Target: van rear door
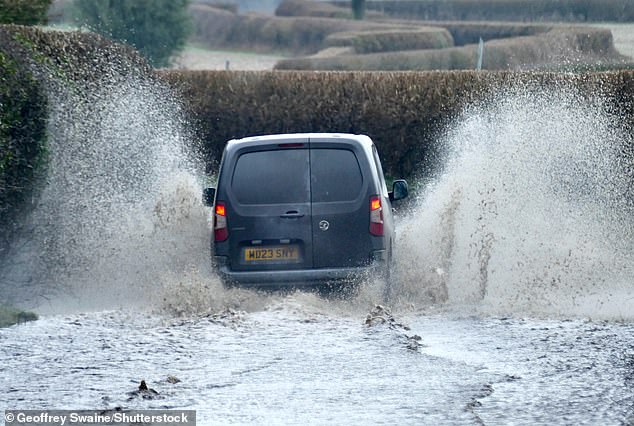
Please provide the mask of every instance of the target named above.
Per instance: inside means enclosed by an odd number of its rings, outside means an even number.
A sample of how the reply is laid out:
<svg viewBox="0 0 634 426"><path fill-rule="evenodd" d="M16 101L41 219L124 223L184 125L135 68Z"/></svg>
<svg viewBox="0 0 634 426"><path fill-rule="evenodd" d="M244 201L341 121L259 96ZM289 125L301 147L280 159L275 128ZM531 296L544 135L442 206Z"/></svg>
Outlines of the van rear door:
<svg viewBox="0 0 634 426"><path fill-rule="evenodd" d="M311 208L310 199L310 156L308 140L280 144L276 143L264 144L249 147L237 153L230 188L226 195L232 200L228 205L231 209L228 213L229 223L231 269L237 271L295 269L311 268L313 264Z"/></svg>
<svg viewBox="0 0 634 426"><path fill-rule="evenodd" d="M313 262L315 268L340 267L352 267L367 264L372 250L372 244L368 230L369 218L368 179L364 178L362 164L359 160L364 158L362 148L357 144L347 144L343 141L330 142L311 138L310 160L311 164L312 231L313 237Z"/></svg>

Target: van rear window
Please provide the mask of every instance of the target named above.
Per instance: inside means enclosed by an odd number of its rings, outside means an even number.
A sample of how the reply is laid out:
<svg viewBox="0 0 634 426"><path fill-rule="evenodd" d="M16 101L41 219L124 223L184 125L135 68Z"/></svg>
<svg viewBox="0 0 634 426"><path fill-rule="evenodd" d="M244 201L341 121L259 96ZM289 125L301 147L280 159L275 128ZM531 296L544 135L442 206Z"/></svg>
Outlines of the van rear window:
<svg viewBox="0 0 634 426"><path fill-rule="evenodd" d="M355 200L361 192L363 179L356 155L352 151L344 149L311 149L312 193L312 202L329 202L348 201Z"/></svg>
<svg viewBox="0 0 634 426"><path fill-rule="evenodd" d="M261 151L245 153L238 158L232 180L232 189L239 203L244 204L274 204L307 203L310 199L309 158L308 149L288 149L284 150Z"/></svg>

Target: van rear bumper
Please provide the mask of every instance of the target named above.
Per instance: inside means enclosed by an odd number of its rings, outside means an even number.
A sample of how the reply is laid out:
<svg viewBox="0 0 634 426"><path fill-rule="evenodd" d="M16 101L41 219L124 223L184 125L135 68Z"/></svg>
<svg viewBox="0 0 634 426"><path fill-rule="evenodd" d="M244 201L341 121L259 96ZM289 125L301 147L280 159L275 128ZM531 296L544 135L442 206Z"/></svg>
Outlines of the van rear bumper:
<svg viewBox="0 0 634 426"><path fill-rule="evenodd" d="M268 286L275 287L295 287L324 285L329 283L340 282L355 282L374 277L383 272L387 268L387 263L380 258L383 256L375 256L375 261L368 266L340 268L331 268L288 270L246 271L231 271L227 265L217 264L217 270L220 277L226 284L231 285L262 287Z"/></svg>

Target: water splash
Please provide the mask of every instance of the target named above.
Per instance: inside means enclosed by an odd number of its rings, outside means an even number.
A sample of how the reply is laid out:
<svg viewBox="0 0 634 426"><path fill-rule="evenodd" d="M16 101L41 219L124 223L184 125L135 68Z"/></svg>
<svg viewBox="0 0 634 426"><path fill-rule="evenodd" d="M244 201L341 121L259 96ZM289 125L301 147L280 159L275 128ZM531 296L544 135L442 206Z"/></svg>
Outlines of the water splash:
<svg viewBox="0 0 634 426"><path fill-rule="evenodd" d="M300 304L307 311L320 311L325 300L310 292L294 292L289 295L238 289L225 289L211 267L209 210L202 206L200 172L203 168L187 149L191 146L189 124L171 92L154 79L143 77L130 77L122 80L117 75L101 87L92 83L86 90L70 90L54 81L49 82L51 105L49 124L50 146L48 178L35 210L13 247L13 252L0 268L0 283L9 283L2 290L9 300L22 306L35 307L40 313L71 312L124 308L188 318L210 315L229 309L244 311L258 311L274 306L285 309ZM344 310L345 301L339 301L332 311Z"/></svg>
<svg viewBox="0 0 634 426"><path fill-rule="evenodd" d="M546 92L525 88L503 93L486 106L473 106L446 134L447 161L443 173L432 183L400 229L398 252L400 276L399 302L413 301L423 305L444 302L450 306L471 306L473 310L499 314L576 315L613 318L632 318L634 263L634 239L631 200L628 196L631 181L621 150L632 143L631 136L619 127L619 118L611 114L600 96L589 100L570 88Z"/></svg>
<svg viewBox="0 0 634 426"><path fill-rule="evenodd" d="M544 92L519 88L502 94L485 106L473 106L460 117L444 138L447 159L442 173L428 187L410 215L401 224L396 248L399 277L394 307L425 306L468 306L476 312L631 318L634 237L630 181L620 149L633 143L599 96L590 100L569 89ZM197 163L187 154L188 124L170 92L155 81L132 76L100 87L93 85L89 93L51 90L49 177L35 210L8 260L0 268L0 286L11 302L59 311L154 306L173 315L193 316L230 308L248 311L300 305L305 312L336 314L362 313L381 300L381 289L369 282L351 300L329 300L304 292L281 295L224 289L210 268L208 211L201 205Z"/></svg>
<svg viewBox="0 0 634 426"><path fill-rule="evenodd" d="M55 82L49 82L49 163L47 180L32 214L0 271L5 293L15 302L33 306L66 304L52 309L80 310L92 307L114 307L148 300L156 290L163 274L208 264L207 215L201 204L196 162L186 152L188 129L182 113L169 90L149 78L131 76L124 81L116 81L86 90L73 90Z"/></svg>

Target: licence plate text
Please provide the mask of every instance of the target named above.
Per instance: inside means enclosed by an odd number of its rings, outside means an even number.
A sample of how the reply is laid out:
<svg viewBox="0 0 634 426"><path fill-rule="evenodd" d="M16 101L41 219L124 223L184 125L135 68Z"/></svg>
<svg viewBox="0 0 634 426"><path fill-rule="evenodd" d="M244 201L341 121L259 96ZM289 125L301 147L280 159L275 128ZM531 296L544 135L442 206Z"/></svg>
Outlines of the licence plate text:
<svg viewBox="0 0 634 426"><path fill-rule="evenodd" d="M247 262L263 262L286 261L294 261L299 260L299 250L297 246L289 246L254 247L248 247L244 249L244 260Z"/></svg>

